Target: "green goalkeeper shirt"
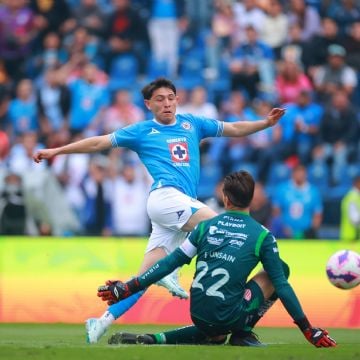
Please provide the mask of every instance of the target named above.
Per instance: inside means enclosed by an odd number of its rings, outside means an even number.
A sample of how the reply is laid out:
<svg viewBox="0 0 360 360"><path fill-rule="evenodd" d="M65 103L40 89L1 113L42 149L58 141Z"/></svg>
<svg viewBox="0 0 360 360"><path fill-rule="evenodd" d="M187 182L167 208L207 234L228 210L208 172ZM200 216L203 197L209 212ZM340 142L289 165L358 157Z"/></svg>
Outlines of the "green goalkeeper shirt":
<svg viewBox="0 0 360 360"><path fill-rule="evenodd" d="M291 286L284 275L283 268L275 238L268 230L253 219L248 213L237 211L227 211L227 212L200 223L185 242L171 254L160 261L139 277L140 286L144 288L157 281L178 267L186 263L190 263L192 257L197 256L195 273L191 289L191 314L197 318L212 324L220 324L224 325L233 323L241 316L244 292L247 280L251 272L260 261L269 276L275 288L276 293L293 319L297 320L305 317L301 306Z"/></svg>

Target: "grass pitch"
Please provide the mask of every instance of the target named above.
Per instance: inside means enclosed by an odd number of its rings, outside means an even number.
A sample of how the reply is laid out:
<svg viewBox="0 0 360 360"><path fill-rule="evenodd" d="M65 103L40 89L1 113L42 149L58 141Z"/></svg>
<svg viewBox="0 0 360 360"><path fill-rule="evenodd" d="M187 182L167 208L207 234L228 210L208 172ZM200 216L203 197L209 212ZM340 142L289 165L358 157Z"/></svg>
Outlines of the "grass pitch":
<svg viewBox="0 0 360 360"><path fill-rule="evenodd" d="M295 328L258 328L257 332L263 342L267 343L268 347L260 348L251 348L224 346L205 346L163 345L154 346L126 345L111 346L107 344L107 339L111 333L118 331L125 331L141 333L146 332L160 332L174 327L145 325L141 326L128 326L113 325L110 332L104 336L98 344L90 345L85 343L84 325L60 324L0 324L0 358L6 360L10 359L63 360L79 359L84 360L96 359L147 360L186 360L195 359L208 360L212 359L233 360L244 359L255 360L259 359L274 360L284 359L293 360L318 359L329 360L333 359L350 360L360 359L360 329L355 330L343 329L331 329L331 334L338 342L338 347L329 349L318 349L308 344L299 331Z"/></svg>

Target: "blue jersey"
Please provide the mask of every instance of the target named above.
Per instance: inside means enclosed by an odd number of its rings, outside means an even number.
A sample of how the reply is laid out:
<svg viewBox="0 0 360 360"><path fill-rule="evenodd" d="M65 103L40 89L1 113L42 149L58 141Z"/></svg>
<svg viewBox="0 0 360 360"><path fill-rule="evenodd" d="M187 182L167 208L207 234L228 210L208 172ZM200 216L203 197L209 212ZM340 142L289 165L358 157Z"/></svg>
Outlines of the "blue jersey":
<svg viewBox="0 0 360 360"><path fill-rule="evenodd" d="M208 137L212 137L221 136L223 132L223 122L189 114L177 114L175 123L170 125L165 125L153 120L146 121L134 124L118 130L109 135L113 147L126 147L136 152L154 180L151 190L167 186L175 187L187 195L196 198L200 172L200 152L199 145L201 140Z"/></svg>

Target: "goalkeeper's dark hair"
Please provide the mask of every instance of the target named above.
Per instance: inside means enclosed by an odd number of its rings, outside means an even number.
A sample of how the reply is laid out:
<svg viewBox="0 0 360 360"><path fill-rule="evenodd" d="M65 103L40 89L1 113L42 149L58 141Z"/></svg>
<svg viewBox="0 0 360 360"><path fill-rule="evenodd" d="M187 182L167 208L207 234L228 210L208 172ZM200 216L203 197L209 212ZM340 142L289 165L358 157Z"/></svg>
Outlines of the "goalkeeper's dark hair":
<svg viewBox="0 0 360 360"><path fill-rule="evenodd" d="M233 205L240 208L245 208L249 207L254 195L255 182L251 174L246 171L243 170L236 172L227 175L224 179L223 191Z"/></svg>
<svg viewBox="0 0 360 360"><path fill-rule="evenodd" d="M145 100L149 100L152 96L155 90L156 90L163 87L171 89L174 93L176 96L176 88L174 84L168 79L161 77L160 77L148 84L142 89L142 93L143 97Z"/></svg>

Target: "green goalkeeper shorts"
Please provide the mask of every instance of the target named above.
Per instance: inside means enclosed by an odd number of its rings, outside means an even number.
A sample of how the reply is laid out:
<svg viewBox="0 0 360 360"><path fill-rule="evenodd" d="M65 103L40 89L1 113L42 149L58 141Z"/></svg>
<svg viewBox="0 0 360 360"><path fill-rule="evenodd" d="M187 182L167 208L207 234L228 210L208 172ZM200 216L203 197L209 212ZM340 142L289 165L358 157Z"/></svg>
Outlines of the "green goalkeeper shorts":
<svg viewBox="0 0 360 360"><path fill-rule="evenodd" d="M255 281L251 280L246 284L244 296L242 300L242 306L240 311L234 322L223 324L212 324L207 322L192 315L192 321L198 328L209 336L224 335L232 332L243 331L247 331L251 330L252 326L249 326L252 321L253 317L258 315L259 308L264 303L264 297L261 289Z"/></svg>

